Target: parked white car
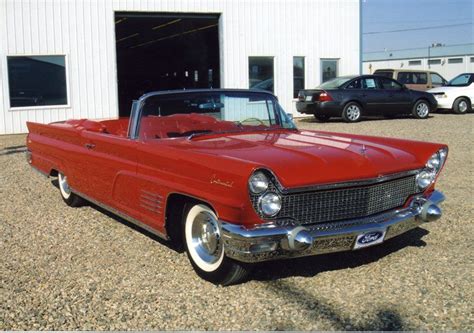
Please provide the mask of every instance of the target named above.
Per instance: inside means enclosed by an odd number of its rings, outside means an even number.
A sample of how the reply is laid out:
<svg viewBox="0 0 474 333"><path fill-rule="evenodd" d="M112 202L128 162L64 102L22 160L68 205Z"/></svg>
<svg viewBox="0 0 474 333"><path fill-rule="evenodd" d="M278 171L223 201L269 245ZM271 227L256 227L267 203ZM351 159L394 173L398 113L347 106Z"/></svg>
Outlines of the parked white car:
<svg viewBox="0 0 474 333"><path fill-rule="evenodd" d="M453 110L455 113L462 114L472 111L472 106L474 99L474 73L465 73L457 76L447 83L447 85L427 90L434 95L438 103L438 109L446 109Z"/></svg>

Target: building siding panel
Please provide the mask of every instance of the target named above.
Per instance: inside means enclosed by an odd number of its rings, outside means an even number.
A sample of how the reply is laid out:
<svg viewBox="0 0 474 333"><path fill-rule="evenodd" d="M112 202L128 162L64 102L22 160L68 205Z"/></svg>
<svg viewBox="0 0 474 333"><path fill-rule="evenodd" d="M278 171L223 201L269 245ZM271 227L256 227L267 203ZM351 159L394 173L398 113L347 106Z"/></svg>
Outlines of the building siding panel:
<svg viewBox="0 0 474 333"><path fill-rule="evenodd" d="M61 0L57 1L41 0L1 0L0 5L0 34L5 37L0 41L0 104L3 108L0 117L0 134L26 132L26 120L45 123L73 118L112 118L118 116L118 109L114 12L121 11L215 13L221 13L219 25L221 45L221 86L227 88L248 88L248 56L274 56L275 93L288 112L296 113L293 98L293 56L305 56L305 83L308 88L320 84L320 58L339 58L339 74L358 73L360 60L359 45L359 0L326 0L320 1L302 0L297 2L288 0L241 1L237 0L105 0L101 1L79 0ZM9 110L6 55L48 55L53 54L66 54L68 83L68 107L18 109Z"/></svg>

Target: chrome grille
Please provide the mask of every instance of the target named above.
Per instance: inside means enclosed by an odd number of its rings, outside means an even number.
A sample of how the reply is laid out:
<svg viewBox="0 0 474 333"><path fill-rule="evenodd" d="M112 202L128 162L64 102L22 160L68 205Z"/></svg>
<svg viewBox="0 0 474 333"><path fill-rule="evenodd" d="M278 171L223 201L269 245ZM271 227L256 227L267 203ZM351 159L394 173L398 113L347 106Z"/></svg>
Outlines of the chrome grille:
<svg viewBox="0 0 474 333"><path fill-rule="evenodd" d="M370 185L329 190L282 194L282 208L276 218L281 219L291 219L298 224L307 224L327 222L364 217L379 213L402 206L409 197L417 192L415 179L415 175L396 179ZM252 203L257 212L259 211L258 206L258 196L252 196ZM278 191L272 184L270 190Z"/></svg>

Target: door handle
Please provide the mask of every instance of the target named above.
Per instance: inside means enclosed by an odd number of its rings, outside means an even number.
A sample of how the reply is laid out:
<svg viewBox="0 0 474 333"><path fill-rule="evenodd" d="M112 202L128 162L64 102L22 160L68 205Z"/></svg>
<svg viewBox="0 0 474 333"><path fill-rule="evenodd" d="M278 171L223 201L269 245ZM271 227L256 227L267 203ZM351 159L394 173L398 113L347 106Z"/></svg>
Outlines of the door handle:
<svg viewBox="0 0 474 333"><path fill-rule="evenodd" d="M92 143L88 143L84 145L87 149L94 149L96 145Z"/></svg>

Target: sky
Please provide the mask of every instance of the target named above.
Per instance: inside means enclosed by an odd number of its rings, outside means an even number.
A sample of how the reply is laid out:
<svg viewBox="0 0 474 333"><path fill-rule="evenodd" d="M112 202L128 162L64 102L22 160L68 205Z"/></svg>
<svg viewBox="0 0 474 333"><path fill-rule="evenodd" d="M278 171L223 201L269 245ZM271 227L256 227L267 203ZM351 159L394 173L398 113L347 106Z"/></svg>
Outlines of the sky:
<svg viewBox="0 0 474 333"><path fill-rule="evenodd" d="M362 0L362 18L363 52L369 52L427 47L435 42L447 45L474 43L474 0ZM388 32L394 30L408 30L404 31Z"/></svg>

